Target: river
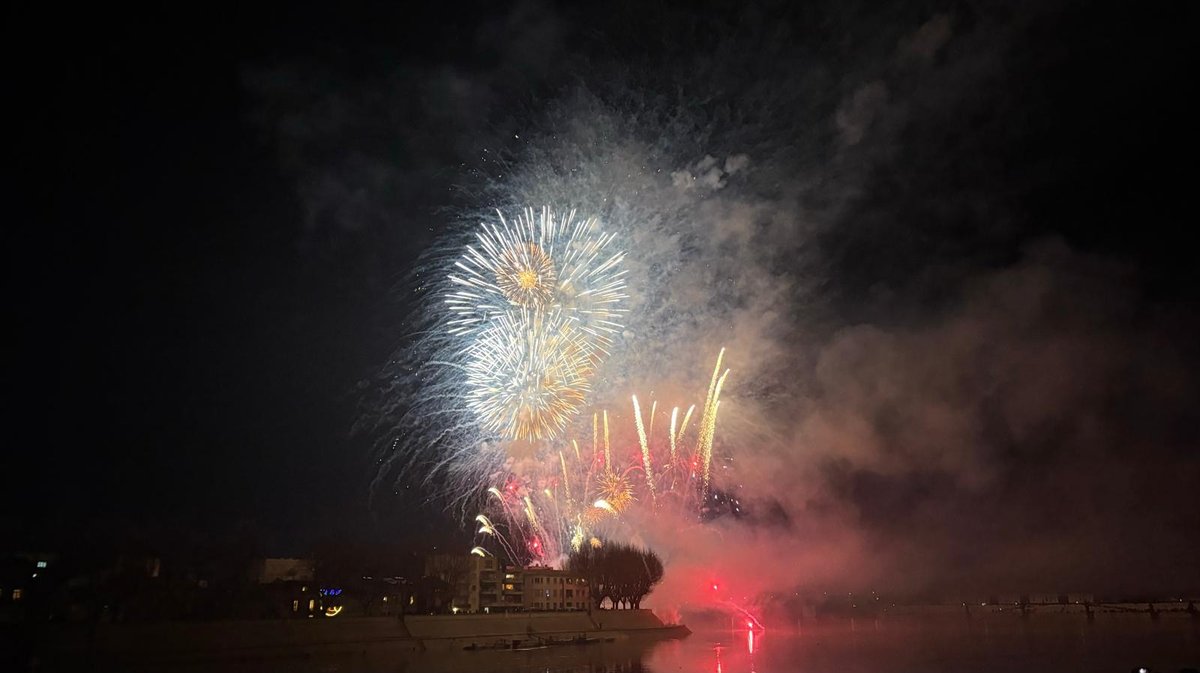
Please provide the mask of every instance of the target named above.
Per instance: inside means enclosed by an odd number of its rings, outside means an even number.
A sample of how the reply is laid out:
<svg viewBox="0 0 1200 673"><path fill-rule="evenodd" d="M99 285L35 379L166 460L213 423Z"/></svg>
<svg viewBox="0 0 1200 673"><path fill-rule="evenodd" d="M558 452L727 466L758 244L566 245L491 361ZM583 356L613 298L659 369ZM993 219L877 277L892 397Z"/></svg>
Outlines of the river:
<svg viewBox="0 0 1200 673"><path fill-rule="evenodd" d="M726 673L933 673L954 671L1045 673L1086 672L1177 671L1200 667L1200 620L1177 616L1154 621L1145 616L1107 617L1091 622L1075 615L977 620L899 618L811 623L769 628L760 632L702 629L683 640L661 640L633 637L610 643L559 647L529 651L404 653L386 644L364 645L360 651L230 662L202 662L155 669L194 673L261 673L284 670L306 673L476 673L485 672L560 673L693 672Z"/></svg>

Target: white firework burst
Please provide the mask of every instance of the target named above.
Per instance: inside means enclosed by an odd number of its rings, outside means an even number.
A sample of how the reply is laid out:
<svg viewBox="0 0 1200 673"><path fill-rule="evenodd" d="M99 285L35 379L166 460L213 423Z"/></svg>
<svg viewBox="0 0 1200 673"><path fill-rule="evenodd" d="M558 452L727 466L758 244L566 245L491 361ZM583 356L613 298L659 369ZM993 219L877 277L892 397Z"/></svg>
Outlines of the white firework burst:
<svg viewBox="0 0 1200 673"><path fill-rule="evenodd" d="M487 327L479 331L470 342L465 353L466 404L477 414L485 430L511 439L524 440L550 439L558 435L584 403L590 388L590 381L598 356L579 329L559 312L523 309L512 313L501 314Z"/></svg>
<svg viewBox="0 0 1200 673"><path fill-rule="evenodd" d="M499 214L499 224L484 224L448 279L454 288L445 299L450 315L447 324L450 334L465 341L466 401L487 431L516 440L552 439L559 434L584 403L594 369L611 346L613 333L620 329L621 302L625 297L625 272L619 267L625 253L614 249L613 235L602 233L595 218L576 220L574 210L560 218L547 206L538 213L528 208L511 224Z"/></svg>
<svg viewBox="0 0 1200 673"><path fill-rule="evenodd" d="M576 220L574 210L561 217L546 206L538 212L528 208L511 223L498 213L499 224L482 223L476 235L477 245L470 245L449 276L455 288L445 300L452 316L448 323L451 334L470 335L483 329L498 316L514 310L557 310L587 336L595 347L605 351L611 342L611 335L620 329L621 302L626 296L625 271L620 267L625 253L614 248L614 234L601 232L596 218Z"/></svg>

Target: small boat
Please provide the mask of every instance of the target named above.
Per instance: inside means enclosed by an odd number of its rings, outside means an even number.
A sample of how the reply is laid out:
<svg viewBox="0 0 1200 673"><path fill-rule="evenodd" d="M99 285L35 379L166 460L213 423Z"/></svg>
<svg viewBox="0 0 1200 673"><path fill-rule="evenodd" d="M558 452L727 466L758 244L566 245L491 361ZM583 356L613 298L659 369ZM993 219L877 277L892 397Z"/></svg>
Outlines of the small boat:
<svg viewBox="0 0 1200 673"><path fill-rule="evenodd" d="M602 637L589 637L584 634L576 637L563 639L547 638L539 638L532 640L513 640L497 641L491 644L484 644L474 643L464 646L463 650L470 651L492 650L499 651L527 651L545 649L552 647L586 645L615 642L616 638L612 636Z"/></svg>

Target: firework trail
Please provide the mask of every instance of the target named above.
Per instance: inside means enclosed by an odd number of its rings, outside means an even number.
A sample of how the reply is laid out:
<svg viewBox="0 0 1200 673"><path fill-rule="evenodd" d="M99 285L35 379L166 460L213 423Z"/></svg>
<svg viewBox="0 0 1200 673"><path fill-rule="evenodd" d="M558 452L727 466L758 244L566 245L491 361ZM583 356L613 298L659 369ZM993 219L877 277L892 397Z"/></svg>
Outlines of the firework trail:
<svg viewBox="0 0 1200 673"><path fill-rule="evenodd" d="M701 493L702 499L706 497L710 485L711 475L712 444L715 433L716 418L720 392L728 371L718 379L724 354L723 347L718 356L709 387L702 418L698 448L702 470L702 488Z"/></svg>
<svg viewBox="0 0 1200 673"><path fill-rule="evenodd" d="M635 394L632 399L635 420L643 462L643 466L645 474L648 491L652 501L656 501L656 495L654 485L654 479L652 470L650 450L639 404Z"/></svg>

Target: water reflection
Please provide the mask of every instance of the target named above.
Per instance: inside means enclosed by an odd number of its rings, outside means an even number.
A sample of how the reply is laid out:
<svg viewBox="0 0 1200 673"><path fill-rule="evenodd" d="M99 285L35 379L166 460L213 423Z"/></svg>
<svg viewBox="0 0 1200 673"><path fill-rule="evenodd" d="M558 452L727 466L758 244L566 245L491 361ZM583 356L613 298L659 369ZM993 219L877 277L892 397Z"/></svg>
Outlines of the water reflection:
<svg viewBox="0 0 1200 673"><path fill-rule="evenodd" d="M874 673L977 671L985 673L1019 670L1028 673L1074 671L1131 671L1144 667L1151 671L1174 671L1200 667L1200 624L1195 620L1177 620L1170 624L1139 620L1120 620L1091 624L1072 619L1034 621L980 622L880 620L796 625L791 628L697 633L683 643L649 650L643 663L645 671L711 671L731 673L832 671Z"/></svg>
<svg viewBox="0 0 1200 673"><path fill-rule="evenodd" d="M683 641L633 637L600 644L548 648L543 650L474 652L454 651L411 653L386 643L366 644L352 651L311 653L257 660L211 662L165 667L160 664L138 668L125 665L107 670L258 673L283 670L305 673L478 673L491 671L521 673L616 673L712 671L730 673L835 671L873 673L964 671L996 672L1129 671L1144 667L1151 671L1177 671L1186 667L1200 667L1200 620L1101 620L1091 623L1075 619L988 621L928 621L895 619L864 622L804 623L764 629L698 631Z"/></svg>

